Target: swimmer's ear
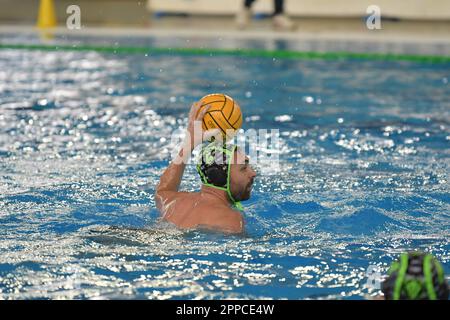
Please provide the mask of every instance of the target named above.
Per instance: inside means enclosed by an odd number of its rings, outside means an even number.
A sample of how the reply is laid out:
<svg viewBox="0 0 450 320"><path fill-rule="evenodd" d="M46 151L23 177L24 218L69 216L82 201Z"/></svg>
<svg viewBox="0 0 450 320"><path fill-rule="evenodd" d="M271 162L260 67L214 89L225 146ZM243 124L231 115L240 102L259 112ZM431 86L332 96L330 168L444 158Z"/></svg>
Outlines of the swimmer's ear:
<svg viewBox="0 0 450 320"><path fill-rule="evenodd" d="M213 136L215 141L219 141L222 140L222 135L220 131L220 129L216 128L217 129L212 129L204 132L203 135L203 141L210 141Z"/></svg>

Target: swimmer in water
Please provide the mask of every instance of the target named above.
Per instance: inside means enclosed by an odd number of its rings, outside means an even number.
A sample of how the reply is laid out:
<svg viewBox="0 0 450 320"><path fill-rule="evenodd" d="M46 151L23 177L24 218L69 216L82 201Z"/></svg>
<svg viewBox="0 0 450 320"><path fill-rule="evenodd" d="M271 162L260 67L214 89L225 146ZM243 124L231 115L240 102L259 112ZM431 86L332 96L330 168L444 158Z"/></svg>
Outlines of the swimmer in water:
<svg viewBox="0 0 450 320"><path fill-rule="evenodd" d="M168 221L183 229L204 229L218 231L225 233L236 234L244 233L244 220L241 212L235 209L242 209L240 201L249 200L256 173L250 165L248 157L234 145L227 146L219 142L211 142L204 146L201 153L201 161L196 167L202 181L202 186L200 192L179 192L179 188L186 164L194 149L199 145L220 133L219 129L208 130L194 136L194 123L201 120L210 107L206 106L198 114L201 104L193 103L189 114L187 134L181 149L176 157L164 172L156 189L155 198L156 205L164 220Z"/></svg>

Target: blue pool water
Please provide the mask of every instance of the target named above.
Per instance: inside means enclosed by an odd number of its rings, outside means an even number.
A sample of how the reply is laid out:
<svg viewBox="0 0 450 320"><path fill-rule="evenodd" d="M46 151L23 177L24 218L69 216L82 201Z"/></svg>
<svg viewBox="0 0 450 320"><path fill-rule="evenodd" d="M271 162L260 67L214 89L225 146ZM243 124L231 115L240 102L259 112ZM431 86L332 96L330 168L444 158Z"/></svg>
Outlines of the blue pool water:
<svg viewBox="0 0 450 320"><path fill-rule="evenodd" d="M126 298L153 299L187 298L360 299L379 294L367 272L374 265L382 274L401 251L417 249L431 252L443 263L446 273L450 274L450 196L449 191L450 147L450 65L354 60L288 60L224 56L128 55L91 52L35 51L2 49L0 58L0 299ZM243 129L280 129L280 171L275 175L259 175L252 199L244 203L247 234L243 237L180 231L160 220L154 204L153 192L172 150L170 133L185 126L188 108L193 101L210 92L225 92L240 102L245 118ZM188 166L182 186L184 190L197 191L200 183L193 166Z"/></svg>

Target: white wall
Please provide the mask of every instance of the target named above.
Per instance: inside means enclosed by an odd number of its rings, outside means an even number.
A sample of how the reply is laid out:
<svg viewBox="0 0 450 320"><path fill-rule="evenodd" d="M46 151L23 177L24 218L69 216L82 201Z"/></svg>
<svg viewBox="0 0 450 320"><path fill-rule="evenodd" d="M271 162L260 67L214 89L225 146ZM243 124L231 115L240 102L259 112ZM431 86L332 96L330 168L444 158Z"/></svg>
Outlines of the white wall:
<svg viewBox="0 0 450 320"><path fill-rule="evenodd" d="M285 0L286 13L295 16L352 17L360 17L366 15L366 8L370 5L378 5L381 9L381 14L386 16L403 18L408 19L425 19L450 20L450 0ZM159 11L198 14L233 14L241 5L244 0L148 0L148 7L154 11ZM254 12L268 13L273 10L273 0L256 0L254 7Z"/></svg>

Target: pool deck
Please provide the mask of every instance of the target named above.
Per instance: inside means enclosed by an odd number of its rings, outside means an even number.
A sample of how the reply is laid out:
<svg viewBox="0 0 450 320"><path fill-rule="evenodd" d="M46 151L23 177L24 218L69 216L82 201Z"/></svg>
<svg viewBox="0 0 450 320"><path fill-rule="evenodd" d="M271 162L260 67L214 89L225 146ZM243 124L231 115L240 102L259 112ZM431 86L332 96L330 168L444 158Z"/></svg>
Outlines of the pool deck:
<svg viewBox="0 0 450 320"><path fill-rule="evenodd" d="M270 19L263 19L253 20L251 26L245 30L238 30L234 24L234 20L230 17L213 17L170 17L149 19L148 25L131 27L127 26L107 25L82 26L81 30L70 30L64 27L55 28L54 32L59 35L117 37L131 36L135 37L178 38L208 40L285 40L295 44L292 50L312 50L311 42L334 43L331 47L319 48L319 50L350 51L361 51L372 52L376 46L379 52L415 54L429 54L450 56L450 21L383 21L381 30L368 30L363 19L332 19L310 18L296 19L297 30L289 32L273 31ZM0 25L0 35L4 35L37 33L39 29L29 25Z"/></svg>

